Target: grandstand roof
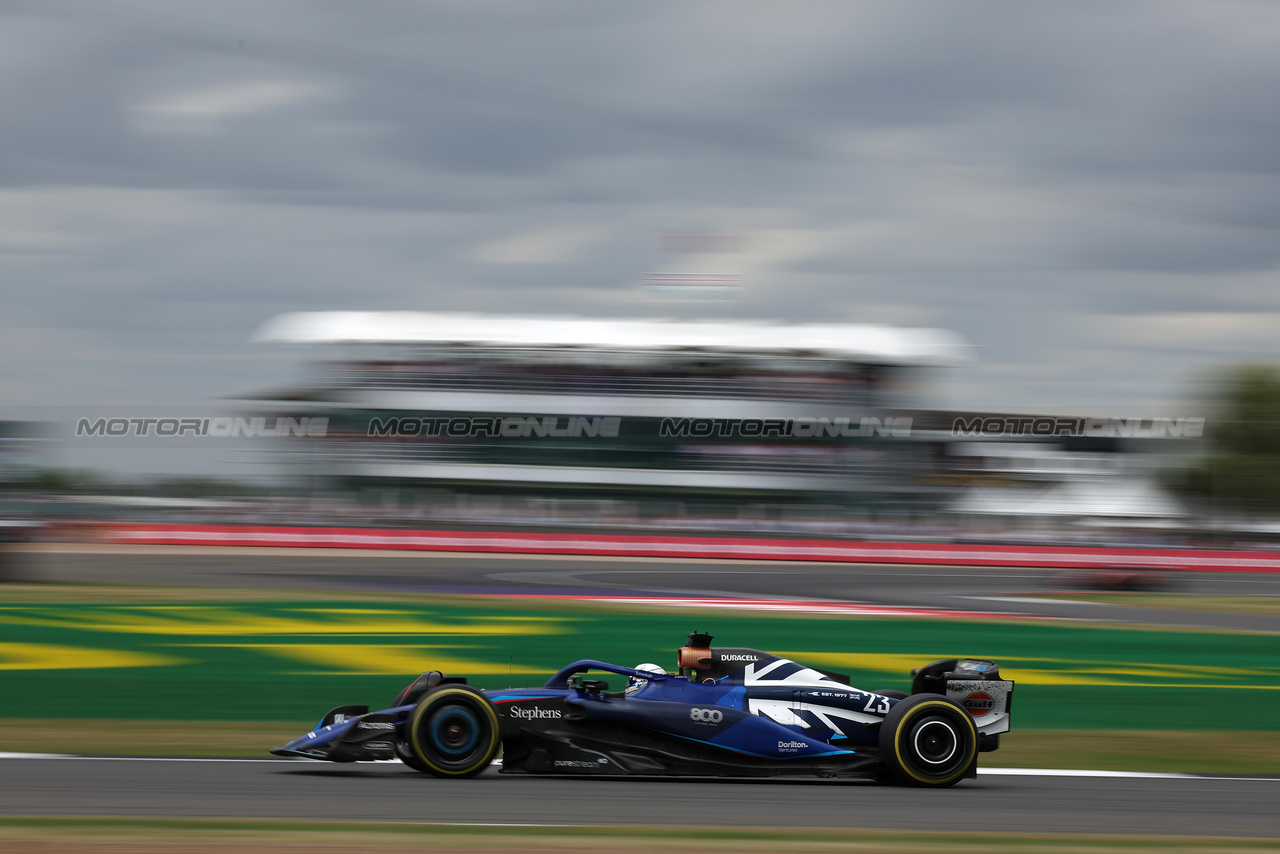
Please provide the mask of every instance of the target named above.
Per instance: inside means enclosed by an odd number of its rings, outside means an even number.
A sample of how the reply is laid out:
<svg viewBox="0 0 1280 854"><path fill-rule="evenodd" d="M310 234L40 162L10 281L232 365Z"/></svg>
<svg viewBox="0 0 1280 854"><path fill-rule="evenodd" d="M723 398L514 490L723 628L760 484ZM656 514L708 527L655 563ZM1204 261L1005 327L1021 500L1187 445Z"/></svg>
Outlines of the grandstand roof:
<svg viewBox="0 0 1280 854"><path fill-rule="evenodd" d="M963 338L947 330L847 324L787 324L758 321L629 320L558 316L405 312L301 312L278 315L264 323L251 338L257 342L425 344L487 347L536 348L574 348L619 351L708 351L784 355L811 355L891 363L919 363L942 364L968 360L970 347Z"/></svg>

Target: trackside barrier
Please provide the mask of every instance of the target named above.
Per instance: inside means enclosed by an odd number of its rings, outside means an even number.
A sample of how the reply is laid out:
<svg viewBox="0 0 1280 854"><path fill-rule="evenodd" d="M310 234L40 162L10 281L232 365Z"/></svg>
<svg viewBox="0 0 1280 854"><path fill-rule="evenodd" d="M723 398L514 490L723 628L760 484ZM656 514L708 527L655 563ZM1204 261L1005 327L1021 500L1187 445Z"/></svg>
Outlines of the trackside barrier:
<svg viewBox="0 0 1280 854"><path fill-rule="evenodd" d="M1205 571L1280 572L1280 552L879 542L668 536L410 530L315 527L283 527L121 524L104 531L98 541L117 544L364 549L718 559L732 559L1063 568L1121 566Z"/></svg>

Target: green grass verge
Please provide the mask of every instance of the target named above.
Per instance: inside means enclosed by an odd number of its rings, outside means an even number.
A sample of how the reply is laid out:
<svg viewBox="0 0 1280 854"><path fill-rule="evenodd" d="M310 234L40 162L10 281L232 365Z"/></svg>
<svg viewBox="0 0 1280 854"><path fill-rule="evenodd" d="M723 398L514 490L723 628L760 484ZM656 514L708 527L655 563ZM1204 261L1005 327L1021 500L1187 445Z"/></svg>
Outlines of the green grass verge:
<svg viewBox="0 0 1280 854"><path fill-rule="evenodd" d="M1276 840L1215 837L1177 837L1133 835L928 832L863 829L804 829L790 828L607 826L575 827L493 827L435 824L218 819L139 819L34 817L0 819L0 843L48 852L106 849L162 850L170 845L205 852L301 851L337 847L345 851L409 848L453 852L485 850L558 851L626 851L644 854L682 850L892 852L896 854L936 854L938 850L966 854L1041 852L1108 854L1144 854L1148 852L1251 854L1276 851Z"/></svg>
<svg viewBox="0 0 1280 854"><path fill-rule="evenodd" d="M1280 635L1178 630L1063 621L879 618L664 608L628 609L591 603L487 597L282 593L160 588L26 585L6 587L0 614L0 718L40 723L2 728L2 749L86 753L143 752L155 754L253 755L306 730L330 707L349 702L383 707L422 669L442 669L486 688L541 684L553 670L578 658L667 663L692 627L712 630L722 645L758 647L850 675L854 684L868 689L907 688L910 668L939 658L971 656L996 659L1006 677L1017 680L1012 733L988 763L1236 773L1277 773L1275 704L1280 697Z"/></svg>

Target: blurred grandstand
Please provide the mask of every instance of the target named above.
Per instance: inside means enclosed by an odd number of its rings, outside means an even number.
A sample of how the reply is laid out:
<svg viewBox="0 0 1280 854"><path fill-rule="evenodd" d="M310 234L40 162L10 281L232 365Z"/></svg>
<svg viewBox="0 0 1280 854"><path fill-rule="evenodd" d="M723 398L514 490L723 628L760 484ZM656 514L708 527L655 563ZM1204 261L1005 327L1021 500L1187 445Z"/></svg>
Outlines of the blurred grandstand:
<svg viewBox="0 0 1280 854"><path fill-rule="evenodd" d="M324 346L325 358L312 364L303 387L257 393L284 412L329 417L328 435L318 442L309 468L331 489L376 495L381 503L428 505L444 494L457 497L549 498L559 502L605 502L601 506L675 515L737 515L743 506L773 506L812 519L818 507L893 516L934 507L946 496L929 477L934 468L932 443L910 430L912 394L927 370L964 361L968 347L957 335L941 330L852 325L632 320L413 313L302 313L279 316L260 328L255 340Z"/></svg>
<svg viewBox="0 0 1280 854"><path fill-rule="evenodd" d="M891 540L1093 544L1275 542L1280 528L1270 517L1243 518L1186 489L1167 489L1204 457L1203 418L1102 419L1094 430L1085 418L936 409L938 369L964 363L969 345L946 331L853 325L631 320L411 313L299 313L274 317L255 334L256 341L308 346L313 355L294 386L240 394L233 412L116 412L79 421L157 426L149 437L61 433L79 447L119 459L121 447L219 461L204 477L130 473L112 478L33 468L34 427L13 425L0 445L13 519L41 517L55 534L126 522L196 524L554 529L583 528L634 531L713 531ZM161 426L189 423L246 427L234 442L212 426L198 436L161 438Z"/></svg>
<svg viewBox="0 0 1280 854"><path fill-rule="evenodd" d="M1197 443L1168 441L1193 432L1180 423L1168 434L1125 420L1108 435L956 430L957 425L1028 419L999 413L931 409L928 379L937 369L964 363L970 348L957 335L941 330L852 325L632 320L411 313L296 313L271 319L254 339L320 348L300 387L256 392L257 406L277 416L329 418L329 431L293 464L314 493L349 500L384 518L421 522L724 530L926 540L1080 541L1168 541L1173 531L1213 527L1160 484L1161 476L1185 463Z"/></svg>

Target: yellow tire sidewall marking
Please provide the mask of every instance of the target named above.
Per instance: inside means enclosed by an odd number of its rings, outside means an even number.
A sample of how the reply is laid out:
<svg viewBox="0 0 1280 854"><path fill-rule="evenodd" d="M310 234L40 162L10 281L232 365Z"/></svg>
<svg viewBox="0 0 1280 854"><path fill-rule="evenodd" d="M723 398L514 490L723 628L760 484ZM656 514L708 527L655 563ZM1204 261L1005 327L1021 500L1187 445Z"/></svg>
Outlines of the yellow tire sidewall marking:
<svg viewBox="0 0 1280 854"><path fill-rule="evenodd" d="M932 779L918 775L903 758L901 735L913 719L932 708L940 708L955 712L956 708L940 701L932 700L920 704L908 710L899 723L898 730L894 735L894 747L899 767L915 780L930 785L946 784L958 778L965 773L976 755L978 744L978 735L976 726L967 712L963 713L971 735L971 748L965 762L956 773L944 778Z"/></svg>
<svg viewBox="0 0 1280 854"><path fill-rule="evenodd" d="M428 697L432 699L431 703L420 703L411 715L409 736L410 746L416 758L440 774L450 776L461 776L474 772L475 766L459 770L444 769L431 762L419 745L419 723L428 710L439 707L440 698L456 695L466 697L472 704L482 706L484 715L491 723L491 736L484 753L491 756L496 750L499 737L500 723L493 707L483 696L460 688L443 688L432 692Z"/></svg>

